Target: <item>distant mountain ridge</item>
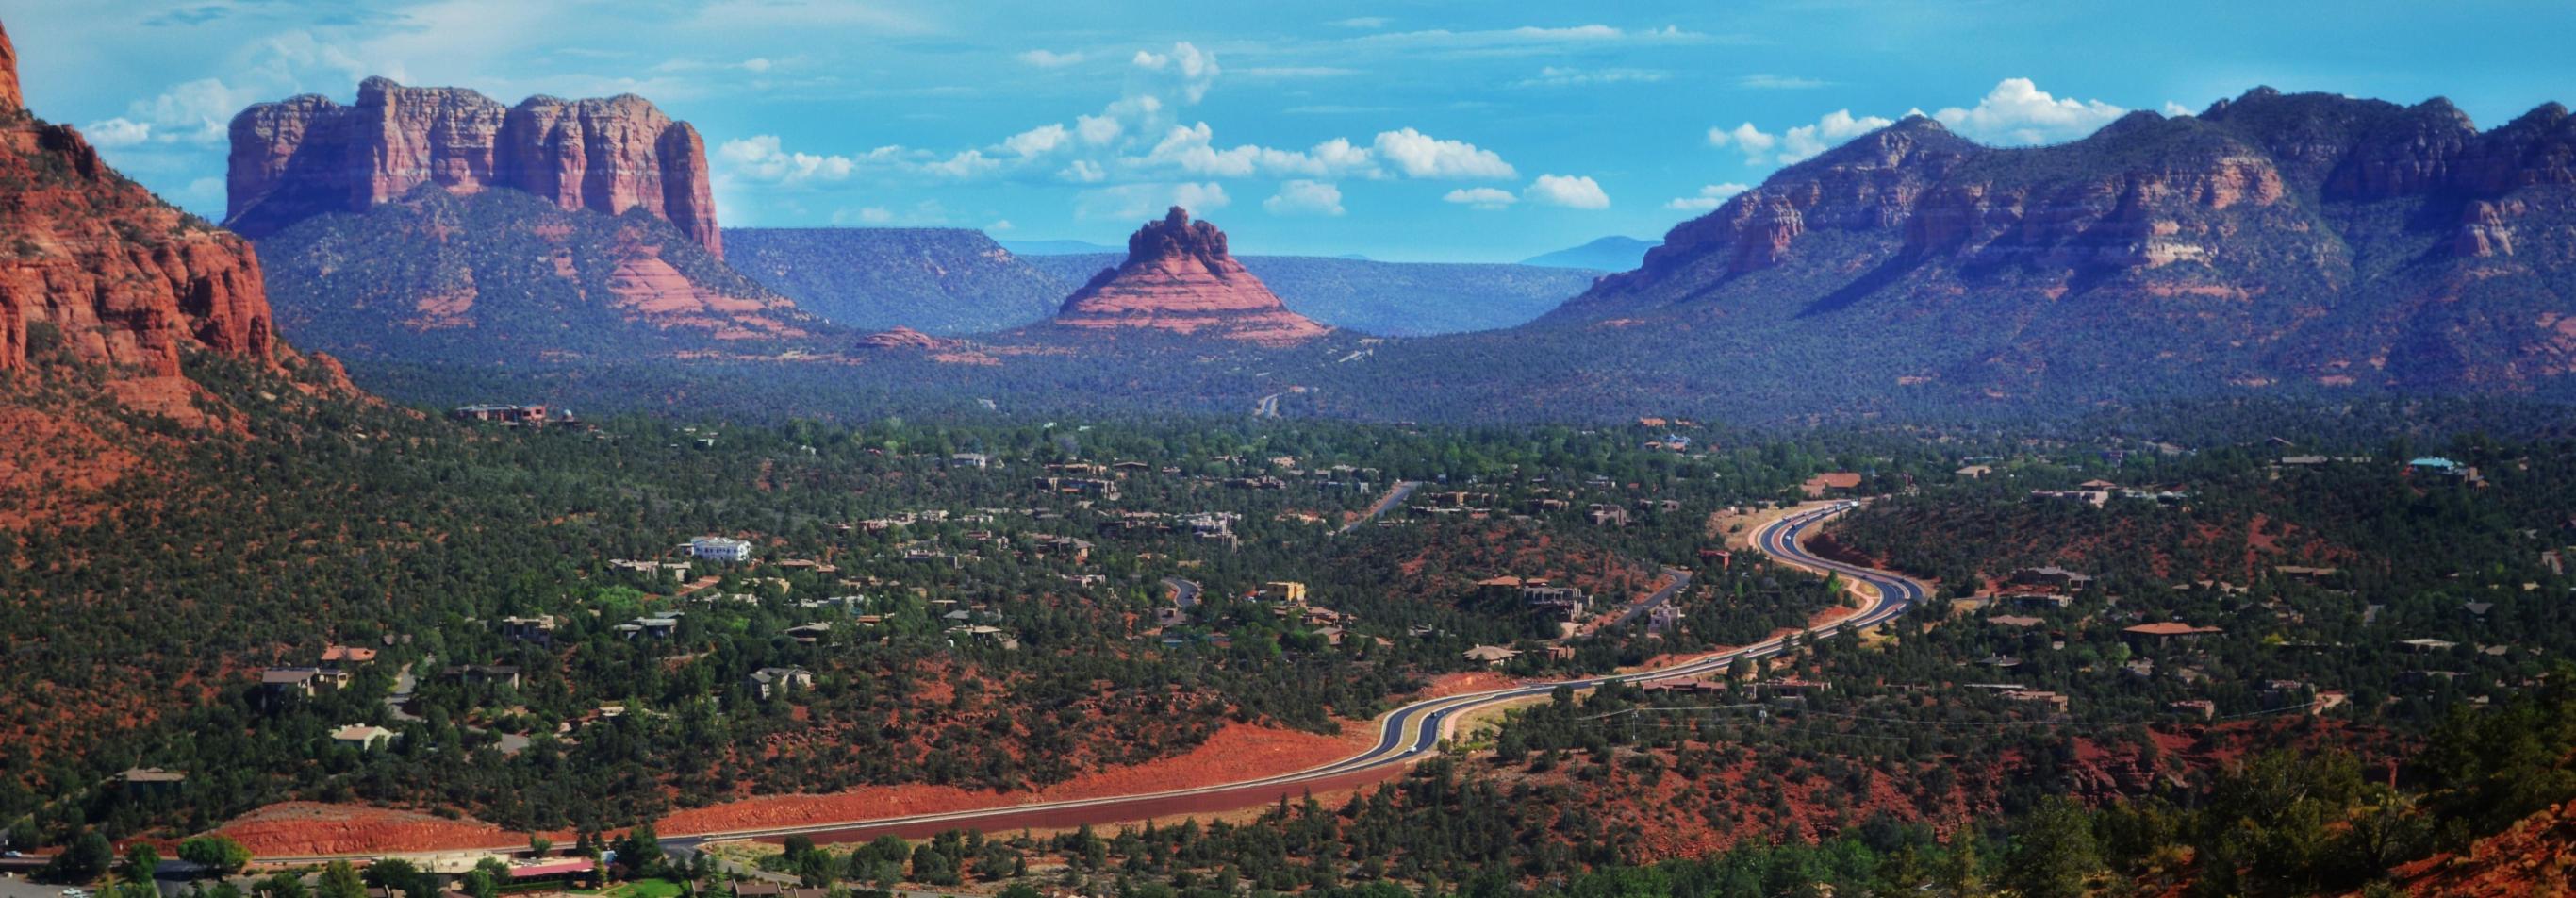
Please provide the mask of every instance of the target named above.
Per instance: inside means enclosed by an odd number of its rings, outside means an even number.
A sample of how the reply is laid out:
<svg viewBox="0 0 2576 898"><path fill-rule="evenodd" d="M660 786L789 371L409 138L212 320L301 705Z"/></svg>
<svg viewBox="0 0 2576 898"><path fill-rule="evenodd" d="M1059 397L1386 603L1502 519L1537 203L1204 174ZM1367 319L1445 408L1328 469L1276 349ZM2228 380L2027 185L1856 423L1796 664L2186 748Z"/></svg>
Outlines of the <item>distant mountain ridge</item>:
<svg viewBox="0 0 2576 898"><path fill-rule="evenodd" d="M732 267L796 301L801 308L850 327L871 330L905 327L936 335L954 335L1018 327L1050 316L1074 287L1015 256L980 231L961 228L738 228L725 231Z"/></svg>
<svg viewBox="0 0 2576 898"><path fill-rule="evenodd" d="M1519 264L1531 266L1570 268L1606 271L1625 271L1638 267L1647 251L1660 245L1660 241L1644 240L1623 236L1614 235L1597 239L1579 246L1543 254L1522 260Z"/></svg>
<svg viewBox="0 0 2576 898"><path fill-rule="evenodd" d="M2192 117L2134 113L2077 142L2036 148L1989 149L1956 136L1927 118L1912 117L1782 171L1708 215L1675 227L1637 270L1612 276L1542 320L1541 329L1695 329L1725 343L1795 357L1832 353L1852 376L1895 390L1957 390L1970 397L2107 396L2146 390L2262 389L2284 384L2518 392L2566 383L2576 364L2576 121L2554 102L2484 133L2445 100L2412 105L2258 89ZM1744 364L1722 344L1697 357L1713 378Z"/></svg>
<svg viewBox="0 0 2576 898"><path fill-rule="evenodd" d="M1078 255L1085 254L1114 254L1124 252L1121 247L1078 240L1058 239L1054 240L997 240L998 244L1013 253L1024 256Z"/></svg>

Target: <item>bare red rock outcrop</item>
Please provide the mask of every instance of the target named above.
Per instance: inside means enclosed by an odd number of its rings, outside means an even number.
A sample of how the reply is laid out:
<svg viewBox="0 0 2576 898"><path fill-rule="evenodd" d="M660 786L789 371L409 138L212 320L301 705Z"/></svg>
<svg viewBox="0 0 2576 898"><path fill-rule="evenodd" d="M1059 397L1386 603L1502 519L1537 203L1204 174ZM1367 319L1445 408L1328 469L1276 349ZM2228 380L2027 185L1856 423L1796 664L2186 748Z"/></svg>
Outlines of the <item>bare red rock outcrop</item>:
<svg viewBox="0 0 2576 898"><path fill-rule="evenodd" d="M672 120L646 99L632 95L572 101L538 95L510 108L467 88L409 88L382 77L361 82L354 105L343 106L324 96L306 95L250 107L232 120L227 225L257 238L322 212L365 210L431 184L463 195L500 187L533 193L567 209L587 209L613 215L640 208L667 221L719 257L722 251L702 139L690 124Z"/></svg>
<svg viewBox="0 0 2576 898"><path fill-rule="evenodd" d="M1266 345L1290 345L1324 335L1330 329L1294 312L1228 253L1226 234L1206 221L1191 222L1187 211L1175 205L1163 220L1148 222L1129 238L1129 255L1120 266L1103 271L1069 297L1054 322L1059 326L1090 330L1146 329L1186 335L1201 335Z"/></svg>
<svg viewBox="0 0 2576 898"><path fill-rule="evenodd" d="M8 39L4 31L0 31L0 115L23 109L24 103L17 72L16 53L13 45Z"/></svg>
<svg viewBox="0 0 2576 898"><path fill-rule="evenodd" d="M866 349L891 350L905 349L929 351L940 351L960 346L959 341L941 339L911 328L899 326L890 330L867 335L859 340L857 346Z"/></svg>
<svg viewBox="0 0 2576 898"><path fill-rule="evenodd" d="M0 371L27 367L31 337L39 334L80 362L115 366L133 377L176 378L183 349L198 348L269 363L277 350L259 262L246 242L168 205L106 166L85 139L72 127L45 123L19 110L13 51L0 52L0 98L10 108L0 119L0 228L9 245L0 248Z"/></svg>

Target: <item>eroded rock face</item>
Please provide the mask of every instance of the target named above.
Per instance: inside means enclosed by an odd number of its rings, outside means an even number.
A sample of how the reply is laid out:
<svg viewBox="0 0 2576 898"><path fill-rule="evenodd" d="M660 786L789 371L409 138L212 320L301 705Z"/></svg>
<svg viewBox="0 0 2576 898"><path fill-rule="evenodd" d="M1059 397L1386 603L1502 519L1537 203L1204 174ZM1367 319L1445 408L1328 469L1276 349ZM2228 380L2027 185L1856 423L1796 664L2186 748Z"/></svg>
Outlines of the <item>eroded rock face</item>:
<svg viewBox="0 0 2576 898"><path fill-rule="evenodd" d="M1130 237L1128 257L1118 268L1104 270L1069 297L1054 321L1059 326L1093 330L1146 329L1186 335L1201 335L1268 345L1294 344L1325 334L1330 329L1288 309L1273 293L1229 254L1225 234L1207 221L1192 222L1186 210L1176 206L1161 220L1147 223Z"/></svg>
<svg viewBox="0 0 2576 898"><path fill-rule="evenodd" d="M1714 283L1783 265L1815 243L1818 265L1841 256L1916 272L2062 272L2098 281L2108 272L2144 272L2198 262L2198 277L2239 277L2291 257L2338 278L2352 251L2318 217L2316 204L2409 201L2435 205L2426 218L2462 222L2447 249L2463 259L2511 255L2528 217L2556 211L2508 199L2508 193L2576 183L2576 119L2554 102L2485 133L2444 99L2408 106L2316 94L2288 95L2260 88L2191 117L2134 113L2073 144L2027 149L1994 149L1963 140L1927 118L1913 117L1796 165L1702 217L1675 227L1639 270L1607 278L1567 311L1620 307L1627 297L1653 303L1706 294Z"/></svg>
<svg viewBox="0 0 2576 898"><path fill-rule="evenodd" d="M18 78L15 51L4 30L0 30L0 113L12 112L23 108L24 102Z"/></svg>
<svg viewBox="0 0 2576 898"><path fill-rule="evenodd" d="M508 108L470 89L405 87L380 77L362 82L354 105L344 107L324 96L306 95L250 107L232 121L227 225L257 238L314 215L336 211L362 211L429 183L463 195L500 187L532 193L564 207L618 214L638 207L665 219L710 251L722 255L703 141L689 124L672 120L649 102L633 95L571 101L538 95Z"/></svg>
<svg viewBox="0 0 2576 898"><path fill-rule="evenodd" d="M913 350L936 351L949 349L960 345L958 341L941 339L911 328L899 326L892 329L867 335L859 340L857 344L861 349L884 350Z"/></svg>
<svg viewBox="0 0 2576 898"><path fill-rule="evenodd" d="M259 262L247 242L168 205L106 166L77 130L20 114L13 54L0 30L0 99L10 110L0 116L0 243L0 371L27 367L32 337L40 350L56 347L80 362L111 365L148 379L177 377L182 349L199 348L269 363L277 350Z"/></svg>

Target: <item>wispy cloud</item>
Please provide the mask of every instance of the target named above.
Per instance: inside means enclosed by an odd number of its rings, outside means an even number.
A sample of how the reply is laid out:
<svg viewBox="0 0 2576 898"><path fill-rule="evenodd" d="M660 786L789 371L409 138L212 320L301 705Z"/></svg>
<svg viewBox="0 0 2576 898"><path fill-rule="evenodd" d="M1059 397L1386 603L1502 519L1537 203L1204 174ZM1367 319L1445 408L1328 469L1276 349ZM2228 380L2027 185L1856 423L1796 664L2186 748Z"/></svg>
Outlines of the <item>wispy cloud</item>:
<svg viewBox="0 0 2576 898"><path fill-rule="evenodd" d="M1351 39L1360 44L1450 50L1545 49L1571 46L1656 43L1663 44L1703 43L1712 39L1709 35L1685 30L1673 25L1633 30L1598 23L1566 27L1521 26L1516 28L1460 31L1437 29L1373 34Z"/></svg>
<svg viewBox="0 0 2576 898"><path fill-rule="evenodd" d="M1735 85L1742 88L1762 90L1801 90L1816 89L1831 86L1833 82L1813 78L1768 74L1751 74L1736 78Z"/></svg>
<svg viewBox="0 0 2576 898"><path fill-rule="evenodd" d="M1021 62L1040 68L1049 69L1062 68L1078 64L1086 60L1086 54L1079 52L1057 52L1040 48L1021 52L1016 56Z"/></svg>
<svg viewBox="0 0 2576 898"><path fill-rule="evenodd" d="M1076 196L1075 209L1077 217L1089 219L1132 219L1157 216L1170 206L1180 206L1196 214L1226 207L1232 202L1222 185L1211 182L1129 184L1083 191Z"/></svg>
<svg viewBox="0 0 2576 898"><path fill-rule="evenodd" d="M1750 189L1749 185L1738 183L1704 185L1694 196L1675 198L1664 204L1664 208L1678 211L1707 212L1715 209L1729 199Z"/></svg>
<svg viewBox="0 0 2576 898"><path fill-rule="evenodd" d="M1566 87L1632 83L1648 83L1666 80L1670 73L1657 70L1633 68L1584 69L1580 68L1550 66L1541 69L1538 75L1513 82L1515 87Z"/></svg>
<svg viewBox="0 0 2576 898"><path fill-rule="evenodd" d="M1443 202L1466 205L1479 210L1492 211L1506 208L1518 201L1518 197L1511 192L1491 187L1456 188L1443 196Z"/></svg>

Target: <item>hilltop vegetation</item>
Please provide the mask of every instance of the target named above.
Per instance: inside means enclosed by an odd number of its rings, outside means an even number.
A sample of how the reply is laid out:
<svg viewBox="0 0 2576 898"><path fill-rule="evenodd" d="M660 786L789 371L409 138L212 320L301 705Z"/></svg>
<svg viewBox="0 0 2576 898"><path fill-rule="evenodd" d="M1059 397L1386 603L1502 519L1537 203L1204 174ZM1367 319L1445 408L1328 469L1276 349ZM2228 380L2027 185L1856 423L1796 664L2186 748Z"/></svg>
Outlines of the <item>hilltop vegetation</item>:
<svg viewBox="0 0 2576 898"><path fill-rule="evenodd" d="M850 328L873 331L905 326L938 336L1004 330L1050 317L1071 289L1064 281L1006 251L978 230L951 228L736 228L725 231L730 266L795 301L802 309Z"/></svg>

